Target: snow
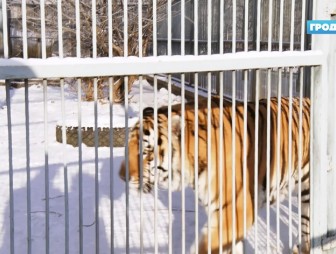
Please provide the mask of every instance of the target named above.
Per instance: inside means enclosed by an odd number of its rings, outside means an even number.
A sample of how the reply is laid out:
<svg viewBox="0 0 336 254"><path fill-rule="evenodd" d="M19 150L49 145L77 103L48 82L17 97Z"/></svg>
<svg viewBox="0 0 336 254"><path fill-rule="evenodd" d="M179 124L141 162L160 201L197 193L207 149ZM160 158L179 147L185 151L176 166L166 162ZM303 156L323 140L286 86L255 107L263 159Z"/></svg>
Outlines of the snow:
<svg viewBox="0 0 336 254"><path fill-rule="evenodd" d="M79 155L78 148L56 142L55 126L62 122L61 105L61 93L59 87L47 87L47 140L45 140L43 89L42 85L34 85L29 88L29 139L30 163L32 253L45 253L45 171L49 170L49 185L50 253L64 253L65 238L64 173L66 169L68 179L69 215L69 253L79 253ZM99 212L99 243L100 253L109 253L111 246L111 204L113 204L114 234L112 235L115 253L125 253L126 233L126 224L125 185L118 175L120 164L124 157L124 148L112 148L113 156L110 161L110 148L98 147ZM10 90L11 109L13 177L15 253L27 253L27 175L25 109L24 88ZM10 247L9 200L9 162L8 129L5 87L0 85L0 250L0 254L8 254ZM95 253L95 149L82 145L83 197L83 253ZM157 203L158 207L156 235L160 253L168 253L168 192L160 189ZM146 194L142 196L143 208L143 243L144 253L154 253L154 195ZM140 197L131 193L129 199L130 210L129 214L130 226L129 231L130 253L140 253ZM173 238L173 253L181 253L182 226L181 213L181 192L174 192L173 197L172 224ZM186 253L191 248L195 234L194 193L189 187L186 191ZM66 125L77 126L78 105L77 96L70 86L66 86L65 95ZM129 104L129 126L135 123L140 108L139 83L136 83L131 93ZM282 203L281 210L281 247L286 252L288 237L287 219L288 208ZM266 223L264 210L260 212L258 224L258 250L265 250ZM82 102L82 126L93 126L93 102ZM98 123L100 127L109 126L109 103L98 103ZM125 122L125 107L118 105L113 105L113 125L122 127ZM143 108L154 104L153 88L143 80ZM271 248L274 249L276 237L275 220L275 207L271 208ZM199 206L199 234L207 219L204 208ZM167 90L161 89L158 93L159 105L167 104ZM254 249L253 228L248 237L247 245L249 252ZM172 95L172 102L177 103L182 99L178 96ZM110 195L110 178L112 182L113 196ZM293 213L295 228L297 219ZM293 234L297 234L294 227Z"/></svg>
<svg viewBox="0 0 336 254"><path fill-rule="evenodd" d="M129 126L133 126L138 120L139 112L140 108L150 107L154 107L154 94L153 87L145 80L143 80L142 87L142 99L140 97L140 90L139 81L135 82L132 89L129 94L129 104L128 117L129 115L128 124ZM82 127L94 127L94 110L93 103L83 101L81 102L82 114ZM108 101L102 103L98 103L98 127L110 127L110 117ZM125 127L125 108L124 104L113 104L113 127ZM72 98L73 106L66 109L66 126L78 126L77 95ZM168 104L168 90L162 87L157 93L158 103L158 107ZM172 104L181 103L181 96L172 94L171 99ZM62 125L62 118L60 117L57 124ZM142 100L142 107L140 107L140 101Z"/></svg>

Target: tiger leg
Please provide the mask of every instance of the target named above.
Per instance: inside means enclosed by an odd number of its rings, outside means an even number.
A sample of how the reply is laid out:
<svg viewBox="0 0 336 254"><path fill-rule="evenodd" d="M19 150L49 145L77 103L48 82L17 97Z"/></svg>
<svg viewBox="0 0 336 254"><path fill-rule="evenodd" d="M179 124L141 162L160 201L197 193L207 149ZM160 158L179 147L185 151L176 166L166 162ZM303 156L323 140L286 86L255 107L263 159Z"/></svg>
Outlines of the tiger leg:
<svg viewBox="0 0 336 254"><path fill-rule="evenodd" d="M310 196L309 189L310 191L309 185L310 187L309 174L309 162L302 170L302 176L301 183L302 187L301 194L301 246L295 246L293 250L294 253L300 253L298 248L301 248L301 253L310 253L310 210L309 212L310 206Z"/></svg>
<svg viewBox="0 0 336 254"><path fill-rule="evenodd" d="M211 253L218 253L220 248L222 248L224 253L231 253L232 241L233 237L232 232L232 205L228 205L223 208L222 213L222 246L220 246L219 231L220 233L219 216L220 212L219 210L212 212L211 217L211 222L210 233L207 224L202 230L202 236L201 241L199 245L199 253L208 253L208 238L209 232L211 235L211 241L210 245ZM238 205L236 211L236 239L235 252L238 254L243 252L243 243L242 243L244 230L243 219L244 214L243 211L243 206ZM253 214L247 214L247 229L251 226L253 222Z"/></svg>
<svg viewBox="0 0 336 254"><path fill-rule="evenodd" d="M206 224L202 229L202 235L201 240L199 244L199 253L204 254L208 253L208 248L210 247L212 253L219 253L219 249L222 248L224 253L231 253L232 233L232 226L231 224L232 220L231 213L227 213L223 210L222 239L222 246L218 246L220 245L219 232L220 232L219 217L219 211L216 211L211 214L211 225L210 229ZM208 240L209 234L211 234L211 244ZM237 249L236 253L240 253ZM229 207L223 208L225 209Z"/></svg>

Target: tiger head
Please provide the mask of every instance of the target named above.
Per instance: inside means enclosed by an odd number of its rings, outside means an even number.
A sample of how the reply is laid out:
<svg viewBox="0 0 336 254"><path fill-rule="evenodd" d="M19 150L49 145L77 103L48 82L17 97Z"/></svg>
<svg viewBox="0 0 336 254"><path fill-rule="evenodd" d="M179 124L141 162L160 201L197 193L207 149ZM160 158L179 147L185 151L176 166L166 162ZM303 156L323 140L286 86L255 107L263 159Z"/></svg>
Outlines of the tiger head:
<svg viewBox="0 0 336 254"><path fill-rule="evenodd" d="M140 140L140 122L137 123L130 132L128 143L128 161L123 161L119 173L120 178L126 182L126 163L128 163L129 181L130 189L134 189L148 193L153 189L156 177L158 182L158 186L162 188L168 188L169 182L169 168L171 168L171 186L173 190L179 189L180 185L180 155L180 116L176 114L172 115L171 155L171 166L169 166L168 143L168 117L165 110L159 109L158 114L158 134L155 136L154 123L154 108L145 108L143 112L143 118L142 122L143 130L142 140ZM141 168L142 170L142 191L140 184ZM142 147L142 161L141 158L140 147ZM140 163L142 163L142 167L140 167ZM157 144L157 150L155 148Z"/></svg>

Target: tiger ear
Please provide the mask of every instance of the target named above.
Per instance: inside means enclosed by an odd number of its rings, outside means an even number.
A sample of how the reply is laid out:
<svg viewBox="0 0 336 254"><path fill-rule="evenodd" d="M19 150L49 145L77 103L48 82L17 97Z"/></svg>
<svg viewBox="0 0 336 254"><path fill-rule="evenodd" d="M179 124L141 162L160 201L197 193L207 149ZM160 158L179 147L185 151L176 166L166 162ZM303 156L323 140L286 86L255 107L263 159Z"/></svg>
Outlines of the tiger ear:
<svg viewBox="0 0 336 254"><path fill-rule="evenodd" d="M154 113L154 109L151 107L147 107L143 109L143 116L152 116Z"/></svg>
<svg viewBox="0 0 336 254"><path fill-rule="evenodd" d="M172 119L172 132L175 134L179 135L181 130L181 117L178 115L173 115L171 119Z"/></svg>

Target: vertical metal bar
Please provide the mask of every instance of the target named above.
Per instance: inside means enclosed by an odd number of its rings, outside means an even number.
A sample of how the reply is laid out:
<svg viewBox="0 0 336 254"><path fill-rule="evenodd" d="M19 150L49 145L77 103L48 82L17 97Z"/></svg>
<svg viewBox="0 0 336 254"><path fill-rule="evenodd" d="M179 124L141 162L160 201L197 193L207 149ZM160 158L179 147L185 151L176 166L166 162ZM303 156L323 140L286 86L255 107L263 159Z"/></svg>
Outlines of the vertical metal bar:
<svg viewBox="0 0 336 254"><path fill-rule="evenodd" d="M236 234L237 236L236 227L237 220L236 215L236 71L232 71L232 124L232 159L231 157L232 163L232 180L231 178L232 184L232 254L236 253Z"/></svg>
<svg viewBox="0 0 336 254"><path fill-rule="evenodd" d="M267 71L267 140L266 145L267 149L266 160L266 201L266 217L267 225L266 232L267 236L266 243L267 253L271 252L270 251L270 180L271 182L270 175L270 148L271 150L270 143L270 107L271 85L271 76L272 72L270 68ZM268 51L271 52L272 50L272 29L273 21L272 23L273 17L273 0L269 0L269 10L268 33Z"/></svg>
<svg viewBox="0 0 336 254"><path fill-rule="evenodd" d="M194 54L195 56L198 55L198 32L199 28L198 23L198 9L199 3L198 5L198 0L194 0ZM195 83L196 85L196 82ZM195 90L196 92L196 89Z"/></svg>
<svg viewBox="0 0 336 254"><path fill-rule="evenodd" d="M269 0L269 14L268 31L268 51L272 51L272 35L273 19L273 0Z"/></svg>
<svg viewBox="0 0 336 254"><path fill-rule="evenodd" d="M181 55L184 56L185 54L185 0L181 0Z"/></svg>
<svg viewBox="0 0 336 254"><path fill-rule="evenodd" d="M142 190L143 186L143 107L142 109L143 101L143 93L142 80L142 76L139 76L139 85L140 89L139 102L139 119L140 123L139 136L139 160L140 164L139 169L139 175L140 179L139 182L140 186L140 190ZM143 253L143 193L144 192L140 191L140 253Z"/></svg>
<svg viewBox="0 0 336 254"><path fill-rule="evenodd" d="M211 124L211 88L212 90L211 74L209 71L207 74L207 166L208 170L207 181L208 203L208 232L208 253L211 253L211 240L212 242L211 235L212 230L211 227L211 218L212 214L211 207L211 202L212 198L211 193L212 166L211 155L211 133L212 129ZM211 21L212 15L212 0L208 0L207 5L207 54L211 56L212 50L212 19Z"/></svg>
<svg viewBox="0 0 336 254"><path fill-rule="evenodd" d="M236 33L237 27L236 29L237 23L237 12L236 14L237 8L237 4L236 0L232 0L232 53L235 53L236 51Z"/></svg>
<svg viewBox="0 0 336 254"><path fill-rule="evenodd" d="M123 2L123 16L124 26L123 30L124 36L124 57L128 56L128 1L126 0L124 1Z"/></svg>
<svg viewBox="0 0 336 254"><path fill-rule="evenodd" d="M13 159L12 138L12 125L11 116L10 87L10 83L7 79L5 82L6 88L6 99L7 113L8 135L8 150L9 160L8 158L9 166L9 192L10 196L9 199L9 203L10 217L9 215L10 222L9 220L10 228L10 254L14 254L15 250L15 246L14 227L15 223L14 218L14 206L13 175Z"/></svg>
<svg viewBox="0 0 336 254"><path fill-rule="evenodd" d="M64 234L65 240L65 253L68 254L69 252L69 212L68 181L68 173L66 155L66 139L65 112L65 108L64 87L64 79L60 79L61 93L61 97L62 103L61 101L62 113L62 133L63 151L64 155L63 158L64 178L64 206L65 212L64 210L65 218L65 230Z"/></svg>
<svg viewBox="0 0 336 254"><path fill-rule="evenodd" d="M194 163L194 178L195 200L195 208L194 206L195 212L195 248L195 253L198 253L198 244L199 240L198 229L199 225L198 206L199 197L198 182L198 149L199 144L198 133L198 97L198 73L194 73L194 102L195 100L194 109L195 124L194 126L195 132ZM194 0L194 55L198 55L198 4L198 0Z"/></svg>
<svg viewBox="0 0 336 254"><path fill-rule="evenodd" d="M157 0L153 0L153 56L157 56Z"/></svg>
<svg viewBox="0 0 336 254"><path fill-rule="evenodd" d="M199 143L198 132L199 134L198 127L199 129L198 118L198 75L196 72L194 75L194 87L195 91L194 98L195 102L194 106L195 124L194 122L195 136L195 140L194 155L195 153L194 160L194 176L195 202L195 208L194 206L195 212L195 253L198 253L198 241L199 237L198 232L199 223L198 208L199 198L198 173L199 163L198 159ZM196 42L195 40L195 44L197 44Z"/></svg>
<svg viewBox="0 0 336 254"><path fill-rule="evenodd" d="M280 0L280 20L279 37L279 50L280 52L283 51L283 33L284 17L284 0Z"/></svg>
<svg viewBox="0 0 336 254"><path fill-rule="evenodd" d="M243 138L243 197L244 195L243 204L243 208L244 212L243 217L243 228L244 226L243 233L243 247L245 251L246 249L246 241L245 241L247 234L247 199L246 201L247 195L247 119L247 96L248 90L247 92L248 84L248 70L244 70L244 115ZM244 51L247 52L249 51L248 44L249 40L248 35L249 5L249 1L245 0L244 7L244 42Z"/></svg>
<svg viewBox="0 0 336 254"><path fill-rule="evenodd" d="M98 89L97 78L94 78L94 134L95 154L95 230L96 254L100 253L99 238L99 177L98 158L98 138L99 140L98 133L98 104L97 106Z"/></svg>
<svg viewBox="0 0 336 254"><path fill-rule="evenodd" d="M219 113L219 141L220 139L219 146L219 156L218 154L219 160L219 209L220 207L219 216L219 246L223 246L223 192L223 181L224 161L224 157L225 155L223 151L224 151L224 116L223 118L224 112L223 105L224 91L223 93L224 87L224 72L220 72L219 75L219 80L220 84L219 91L220 98ZM223 252L222 248L220 248L220 254L224 253Z"/></svg>
<svg viewBox="0 0 336 254"><path fill-rule="evenodd" d="M97 27L96 29L97 24L97 20L96 5L96 0L92 0L92 34L92 57L95 58L97 57Z"/></svg>
<svg viewBox="0 0 336 254"><path fill-rule="evenodd" d="M306 0L302 0L302 7L301 11L302 15L301 20L301 44L300 42L301 46L301 51L304 51L305 49L305 29L306 13Z"/></svg>
<svg viewBox="0 0 336 254"><path fill-rule="evenodd" d="M181 74L181 98L182 96L181 108L181 158L182 163L181 170L181 184L182 188L181 192L182 196L181 198L182 206L182 236L182 254L186 253L185 252L186 229L185 220L185 163L184 165L186 155L185 154L185 74Z"/></svg>
<svg viewBox="0 0 336 254"><path fill-rule="evenodd" d="M41 46L42 58L45 59L46 57L46 35L45 18L45 0L40 0L40 9L41 27Z"/></svg>
<svg viewBox="0 0 336 254"><path fill-rule="evenodd" d="M278 70L278 84L277 97L278 101L277 118L277 140L276 144L277 146L276 150L277 154L276 157L277 159L276 164L277 162L276 173L276 198L277 196L276 205L276 247L278 254L280 251L280 159L281 143L280 145L281 139L281 111L282 113L281 104L281 98L282 92L281 94L282 84L282 70L280 67Z"/></svg>
<svg viewBox="0 0 336 254"><path fill-rule="evenodd" d="M78 220L79 226L79 253L82 254L83 252L83 183L82 162L82 114L81 110L82 94L82 84L81 79L77 79L77 83L78 103L77 102L78 110L78 161L78 192L79 198L78 196L79 214Z"/></svg>
<svg viewBox="0 0 336 254"><path fill-rule="evenodd" d="M113 55L113 23L112 14L113 10L112 5L112 0L108 0L107 4L108 6L107 10L108 18L108 41L109 57L112 57Z"/></svg>
<svg viewBox="0 0 336 254"><path fill-rule="evenodd" d="M143 183L143 136L142 138L143 130L143 111L142 107L143 103L143 91L142 76L139 76L140 96L140 106L139 104L140 109L139 113L140 121L140 142L139 146L140 154L140 169L139 167L140 173L140 189L142 189ZM138 43L139 57L141 58L143 55L142 28L142 0L138 0ZM140 192L140 253L143 253L143 194L144 193Z"/></svg>
<svg viewBox="0 0 336 254"><path fill-rule="evenodd" d="M46 253L49 253L50 246L49 221L49 166L48 162L49 158L48 147L48 136L49 138L48 131L48 109L47 105L48 101L47 94L47 81L45 78L43 81L43 87L44 109L44 143L45 165L45 214L46 212L45 219L45 232L46 242L45 240L46 248Z"/></svg>
<svg viewBox="0 0 336 254"><path fill-rule="evenodd" d="M291 249L293 245L292 244L292 193L292 171L293 173L292 164L292 123L293 111L292 107L293 91L293 70L294 69L290 68L289 72L289 107L288 126L289 124L288 131L288 182L288 207L289 215L288 213L289 238L288 245L289 249Z"/></svg>
<svg viewBox="0 0 336 254"><path fill-rule="evenodd" d="M236 215L236 71L232 71L232 253L235 254L236 252L236 238L237 234L236 229L237 220ZM232 53L236 53L236 37L237 13L236 15L237 4L236 0L233 0L232 3Z"/></svg>
<svg viewBox="0 0 336 254"><path fill-rule="evenodd" d="M311 91L311 122L310 135L311 139L310 162L310 222L311 252L315 254L320 253L324 253L321 244L322 238L327 235L328 227L333 224L328 221L328 187L326 183L328 183L328 178L332 176L324 169L328 168L328 156L327 158L328 146L328 120L329 120L328 111L329 99L332 95L334 84L332 81L334 77L330 75L335 73L333 66L334 58L331 52L335 52L333 48L335 44L332 35L328 38L328 35L325 36L312 36L312 50L319 50L323 52L326 57L326 61L321 66L312 68L311 83L313 85ZM330 19L330 13L332 5L335 1L312 1L313 7L313 20L323 20ZM331 124L334 121L329 121Z"/></svg>
<svg viewBox="0 0 336 254"><path fill-rule="evenodd" d="M336 74L334 70L336 69L336 40L335 36L331 35L328 40L330 44L329 53L330 54L329 59L332 59L328 64L329 79L328 84L328 111L328 125L327 129L328 131L327 156L329 164L328 177L328 182L327 193L336 193L336 133L336 125L335 121L330 120L335 118L336 114L335 110L336 102L336 90L334 85L336 82ZM329 199L327 203L327 232L336 232L336 219L334 215L336 214L336 205L332 198L328 197ZM329 10L336 10L336 2L330 2ZM336 15L330 15L332 20L336 20ZM336 249L330 249L328 253L333 253ZM327 249L328 244L325 244L325 249Z"/></svg>
<svg viewBox="0 0 336 254"><path fill-rule="evenodd" d="M181 184L182 188L181 193L182 223L182 242L181 247L182 245L182 249L181 253L184 254L185 252L186 246L185 242L186 240L186 236L185 213L185 163L184 165L185 157L185 74L181 74L181 96L182 98L181 105L181 158L182 163L181 170ZM181 56L185 56L185 0L181 0L181 52Z"/></svg>
<svg viewBox="0 0 336 254"><path fill-rule="evenodd" d="M44 110L44 134L45 144L44 148L45 158L45 214L46 212L45 221L45 232L46 242L45 240L46 253L49 253L50 249L49 218L49 179L48 150L48 123L47 100L47 81L45 78L43 81ZM42 58L45 59L46 57L46 39L45 16L45 0L40 0L40 7L41 29L41 46Z"/></svg>
<svg viewBox="0 0 336 254"><path fill-rule="evenodd" d="M260 69L256 70L256 96L255 101L256 99L255 106L255 143L254 164L254 216L255 226L254 239L255 253L258 253L258 200L258 191L259 183L258 179L259 173L258 175L259 170L258 163L259 139L259 101L260 79Z"/></svg>
<svg viewBox="0 0 336 254"><path fill-rule="evenodd" d="M294 50L294 26L295 10L295 0L291 0L291 15L290 32L290 49L291 51Z"/></svg>
<svg viewBox="0 0 336 254"><path fill-rule="evenodd" d="M27 30L27 13L26 4L26 0L22 0L22 32L23 50L23 58L26 59L28 58L28 53Z"/></svg>
<svg viewBox="0 0 336 254"><path fill-rule="evenodd" d="M256 51L260 51L260 45L261 29L261 0L258 0L257 3L257 28L256 45Z"/></svg>
<svg viewBox="0 0 336 254"><path fill-rule="evenodd" d="M171 120L169 120L168 123L168 143L169 147L168 152L168 172L169 170L168 179L169 183L168 190L168 218L169 222L168 231L168 253L171 254L172 252L172 242L173 238L172 237L172 217L173 219L172 212L172 176L171 172L172 168L172 152L171 148L172 140L172 124ZM168 0L167 3L167 36L168 40L167 45L167 50L168 56L172 56L172 0ZM169 73L168 78L168 119L173 119L171 117L171 81L172 76Z"/></svg>
<svg viewBox="0 0 336 254"><path fill-rule="evenodd" d="M258 251L258 188L259 184L258 177L259 176L258 171L259 171L258 164L259 137L258 129L259 127L259 100L260 78L260 69L256 70L256 95L255 116L255 145L254 168L254 212L255 230L254 239L255 253L259 252ZM261 0L257 0L257 23L256 46L256 51L260 51L261 24Z"/></svg>
<svg viewBox="0 0 336 254"><path fill-rule="evenodd" d="M314 67L311 78L311 83L314 84L311 91L311 117L310 140L315 141L310 143L310 164L311 168L310 175L310 223L311 221L310 230L312 242L311 243L311 249L312 253L323 253L321 244L323 235L327 234L327 216L324 215L327 210L327 198L325 194L327 193L327 188L326 184L327 180L327 170L318 170L327 168L327 121L327 110L320 110L325 109L328 104L328 96L324 85L327 84L327 77L328 75L325 64L320 67ZM312 48L316 49L315 41L317 38L313 36L313 43Z"/></svg>
<svg viewBox="0 0 336 254"><path fill-rule="evenodd" d="M64 79L60 80L61 91L61 95L62 121L62 134L63 150L64 154L63 158L64 178L64 206L65 212L64 210L65 218L65 230L64 234L65 240L65 253L68 254L69 252L69 217L68 182L68 175L66 155L66 143L65 110L64 86ZM59 57L63 59L63 41L62 18L62 4L61 0L57 0L58 26L58 41Z"/></svg>
<svg viewBox="0 0 336 254"><path fill-rule="evenodd" d="M139 57L142 57L143 55L143 47L142 49L143 44L142 39L143 35L142 30L142 0L138 0L138 40L139 46L138 44L139 52Z"/></svg>
<svg viewBox="0 0 336 254"><path fill-rule="evenodd" d="M207 54L210 55L211 55L212 45L212 0L208 0L207 3Z"/></svg>
<svg viewBox="0 0 336 254"><path fill-rule="evenodd" d="M81 45L80 28L80 2L79 0L75 0L75 13L76 31L76 56L79 57L81 56Z"/></svg>
<svg viewBox="0 0 336 254"><path fill-rule="evenodd" d="M48 153L48 123L47 100L47 81L45 78L43 81L43 86L44 108L44 137L45 141L44 146L45 160L45 211L46 214L45 219L45 235L46 239L45 244L46 249L45 250L48 254L50 250L49 217L49 176ZM42 58L45 59L46 57L46 39L45 16L45 0L40 0L40 7L41 29L41 46Z"/></svg>
<svg viewBox="0 0 336 254"><path fill-rule="evenodd" d="M27 191L26 195L27 203L27 254L32 254L32 248L31 225L31 183L30 152L30 146L29 123L29 105L28 80L26 79L24 80L25 86L25 117L26 139L26 165ZM27 34L27 19L26 0L22 0L22 29L23 51L23 58L26 59L28 58Z"/></svg>
<svg viewBox="0 0 336 254"><path fill-rule="evenodd" d="M167 41L167 52L168 56L171 56L172 54L172 0L167 0Z"/></svg>
<svg viewBox="0 0 336 254"><path fill-rule="evenodd" d="M27 219L27 254L31 254L32 245L31 228L31 179L30 170L31 172L30 163L30 145L29 124L29 100L28 85L28 81L26 78L25 83L25 117L26 139L26 158L27 188Z"/></svg>
<svg viewBox="0 0 336 254"><path fill-rule="evenodd" d="M62 2L61 0L57 0L57 12L58 32L58 43L59 57L63 58L63 37L62 20Z"/></svg>
<svg viewBox="0 0 336 254"><path fill-rule="evenodd" d="M128 254L129 252L129 162L129 152L128 139L129 135L128 124L128 90L126 86L125 93L125 137L127 137L125 141L125 154L126 168L125 166L126 172L126 191L125 189L126 195L126 253ZM127 86L128 82L128 77L124 77L124 82Z"/></svg>
<svg viewBox="0 0 336 254"><path fill-rule="evenodd" d="M270 120L271 122L270 115L270 106L271 86L271 69L268 69L267 78L267 121L266 119L267 124L267 128L266 147L267 151L266 158L266 207L267 205L266 212L266 219L267 223L266 234L266 241L267 253L271 252L270 251L270 179L270 148L271 150L270 143Z"/></svg>
<svg viewBox="0 0 336 254"><path fill-rule="evenodd" d="M109 135L110 157L110 168L113 169L114 167L114 159L113 161L114 156L113 149L114 151L113 143L114 139L113 122L113 90L114 78L110 76L108 80L109 86L109 116L110 120L109 125ZM114 239L114 177L113 170L110 170L110 215L111 213L110 222L110 238L111 244L110 253L113 254L115 246ZM113 57L113 24L112 13L113 11L112 0L108 0L108 39L109 57Z"/></svg>
<svg viewBox="0 0 336 254"><path fill-rule="evenodd" d="M246 249L246 241L245 241L247 234L247 199L246 201L247 195L247 119L248 121L247 114L247 97L248 77L248 70L244 70L244 116L243 137L243 197L244 195L243 202L243 208L244 212L243 217L243 228L244 226L243 233L243 238L244 238L243 242L244 250Z"/></svg>
<svg viewBox="0 0 336 254"><path fill-rule="evenodd" d="M82 119L81 108L82 94L81 79L77 79L77 89L78 101L77 105L78 115L78 168L78 203L79 209L78 220L79 242L79 254L83 254L83 187L82 158ZM75 8L76 30L76 56L81 58L81 49L80 16L80 0L75 0Z"/></svg>
<svg viewBox="0 0 336 254"><path fill-rule="evenodd" d="M244 5L244 51L247 52L248 50L249 39L248 35L249 21L249 0L245 0Z"/></svg>
<svg viewBox="0 0 336 254"><path fill-rule="evenodd" d="M97 254L100 252L99 237L99 184L99 180L98 157L98 108L97 104L98 94L98 79L94 77L93 81L94 87L94 133L95 155L95 250ZM97 28L96 30L97 22L96 0L93 0L92 3L92 57L95 58L97 57Z"/></svg>
<svg viewBox="0 0 336 254"><path fill-rule="evenodd" d="M158 252L158 171L157 167L158 163L158 111L157 113L158 108L157 101L158 103L157 86L157 77L158 76L154 75L154 82L153 86L154 90L154 138L155 141L154 146L154 163L155 167L154 186L154 237L154 248L155 254L159 253ZM153 23L156 20L154 19Z"/></svg>
<svg viewBox="0 0 336 254"><path fill-rule="evenodd" d="M219 21L219 32L220 30L219 37L219 53L222 54L224 53L224 0L220 0L219 7L220 5L219 16L220 14Z"/></svg>
<svg viewBox="0 0 336 254"><path fill-rule="evenodd" d="M224 133L223 134L224 128L223 108L224 88L224 73L222 70L219 74L219 86L220 84L219 91L220 100L219 111L219 153L218 158L219 156L219 209L220 207L219 216L219 246L223 246L223 192L224 188L223 185L224 155L224 143L223 139ZM220 37L219 41L220 45L219 49L219 53L222 54L224 53L224 0L220 0ZM219 253L222 254L223 251L221 247Z"/></svg>
<svg viewBox="0 0 336 254"><path fill-rule="evenodd" d="M302 128L303 124L302 120L303 102L303 88L304 72L304 68L300 66L300 85L299 106L299 130L298 145L299 143L298 152L298 180L299 178L298 185L298 199L297 204L298 202L298 248L300 253L301 251L301 247L302 241L301 243L302 231L301 222L302 208L301 204L302 200L301 190L302 190L301 180L302 176Z"/></svg>
<svg viewBox="0 0 336 254"><path fill-rule="evenodd" d="M211 175L212 171L211 164L211 142L211 130L212 132L211 123L211 74L210 71L207 75L207 82L208 86L207 93L207 141L207 167L208 171L207 180L208 203L208 253L211 253L211 218L212 214L211 207ZM209 49L207 53L211 52Z"/></svg>
<svg viewBox="0 0 336 254"><path fill-rule="evenodd" d="M172 217L173 219L172 212L172 123L171 118L172 120L171 95L171 74L169 74L168 77L168 120L169 118L168 125L168 176L168 219L169 223L168 228L168 245L169 243L168 252L170 254L172 254Z"/></svg>
<svg viewBox="0 0 336 254"><path fill-rule="evenodd" d="M129 162L129 157L128 153L129 153L128 139L127 139L125 141L125 150L126 172L126 253L128 254L129 252ZM126 0L123 3L123 13L124 29L123 33L124 37L124 57L128 57L128 1ZM125 136L128 138L129 137L128 122L128 81L129 81L127 76L124 77L125 97Z"/></svg>
<svg viewBox="0 0 336 254"><path fill-rule="evenodd" d="M143 106L142 108L143 102L143 91L142 76L139 76L140 96L139 110L140 128L140 142L139 146L140 154L139 152L140 159L139 157L140 166L139 168L140 172L139 177L140 175L140 188L142 191L143 185L143 135ZM141 58L143 55L142 28L142 0L138 0L138 41L139 57ZM143 253L144 249L143 242L143 233L144 235L143 224L143 193L141 190L140 195L140 253Z"/></svg>
<svg viewBox="0 0 336 254"><path fill-rule="evenodd" d="M276 246L277 252L280 252L280 197L280 149L281 127L280 129L281 119L281 112L282 78L282 73L283 69L279 67L278 72L278 88L277 95L278 100L277 123L278 128L277 129L277 162L276 185L276 193L277 198L276 203ZM280 11L279 44L279 51L282 52L283 50L283 37L284 15L284 0L280 0Z"/></svg>
<svg viewBox="0 0 336 254"><path fill-rule="evenodd" d="M4 58L8 58L9 56L9 40L8 36L9 36L8 30L8 26L7 9L7 2L6 0L2 0L2 26L3 44Z"/></svg>
<svg viewBox="0 0 336 254"><path fill-rule="evenodd" d="M157 77L158 76L154 75L154 82L153 86L154 90L154 141L155 139L154 148L154 163L155 167L154 186L154 253L157 254L158 252L158 171L157 167L158 161L157 162L158 154L158 119L157 110L158 106L157 104L158 100L157 89ZM153 56L157 56L157 0L153 0Z"/></svg>
<svg viewBox="0 0 336 254"><path fill-rule="evenodd" d="M310 190L310 219L311 223L309 228L312 240L315 234L315 224L313 221L314 217L316 213L314 209L315 204L314 195L316 195L316 191L314 191L313 185L315 181L314 170L313 165L314 167L315 160L313 156L314 152L314 147L313 142L310 142L310 150L309 154L310 158L310 173L309 171L310 181L309 186L311 187ZM311 99L310 116L310 140L313 140L314 136L315 129L314 122L315 124L314 105L315 107L314 102L315 94L314 89L311 89L311 94L310 101ZM315 73L313 69L310 76L310 81L312 85L315 80ZM311 251L315 251L315 253L317 253L314 249L314 244L315 246L314 239L311 243ZM322 144L319 144L323 147L326 143L326 139ZM321 75L323 73L320 73L320 77ZM316 141L321 142L321 140ZM321 88L321 84L316 84L320 85ZM312 48L313 50L313 46L312 44ZM318 115L316 115L317 117L318 119ZM317 248L319 248L318 245Z"/></svg>
<svg viewBox="0 0 336 254"><path fill-rule="evenodd" d="M110 168L113 169L114 167L114 163L113 158L114 154L113 151L114 147L113 146L113 113L113 86L114 80L111 76L109 79L109 116L110 120L109 125L110 130L109 133L110 158ZM110 231L111 237L110 235L111 246L110 253L113 254L114 252L114 177L113 170L110 170L110 213L111 215L110 220L110 224L111 228ZM111 51L108 52L111 54Z"/></svg>
<svg viewBox="0 0 336 254"><path fill-rule="evenodd" d="M302 213L302 194L301 196L302 188L301 180L302 176L302 124L303 126L302 119L303 107L302 102L303 94L304 72L304 68L300 66L300 101L299 124L299 143L298 166L298 202L297 200L298 206L298 248L300 253L301 251L302 240L301 242L302 234L302 227L301 225L302 221L301 217ZM305 47L305 31L306 9L306 0L302 0L301 19L301 51L304 51Z"/></svg>

